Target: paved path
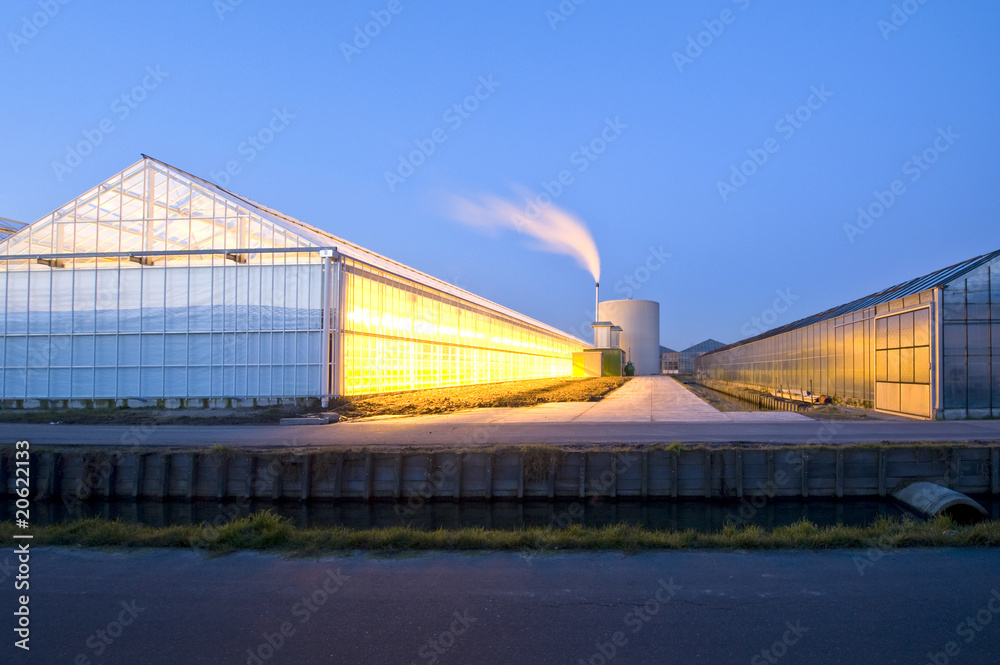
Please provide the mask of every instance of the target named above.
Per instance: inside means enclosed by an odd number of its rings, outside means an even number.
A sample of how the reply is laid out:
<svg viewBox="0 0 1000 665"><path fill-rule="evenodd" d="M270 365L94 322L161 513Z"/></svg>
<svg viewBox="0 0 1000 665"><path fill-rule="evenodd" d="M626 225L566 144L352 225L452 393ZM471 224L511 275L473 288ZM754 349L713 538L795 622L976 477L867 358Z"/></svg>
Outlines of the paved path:
<svg viewBox="0 0 1000 665"><path fill-rule="evenodd" d="M643 423L654 422L727 423L812 422L809 418L796 413L772 411L721 412L703 400L672 378L664 377L636 377L598 402L571 402L547 403L529 407L482 409L461 413L411 418L409 422L492 423L502 424L555 422L566 423Z"/></svg>
<svg viewBox="0 0 1000 665"><path fill-rule="evenodd" d="M397 559L359 556L307 560L248 554L208 559L187 551L115 553L41 548L31 555L31 653L12 647L13 584L9 578L0 587L0 602L8 621L7 636L0 645L0 662L13 664L175 665L422 664L530 665L629 664L901 664L995 665L1000 651L1000 550L933 550L746 553L686 552L533 556L529 553L472 555L432 554Z"/></svg>
<svg viewBox="0 0 1000 665"><path fill-rule="evenodd" d="M283 447L339 446L403 447L408 446L444 447L501 444L518 445L536 443L571 445L656 444L678 441L686 443L805 443L846 444L862 442L940 441L945 442L976 441L1000 442L1000 421L903 422L881 421L864 422L828 421L749 423L726 422L722 423L648 422L641 423L537 422L532 423L474 422L457 422L445 417L345 423L308 427L254 426L101 426L0 424L0 441L30 440L33 445L95 445L204 447L216 444L266 448Z"/></svg>

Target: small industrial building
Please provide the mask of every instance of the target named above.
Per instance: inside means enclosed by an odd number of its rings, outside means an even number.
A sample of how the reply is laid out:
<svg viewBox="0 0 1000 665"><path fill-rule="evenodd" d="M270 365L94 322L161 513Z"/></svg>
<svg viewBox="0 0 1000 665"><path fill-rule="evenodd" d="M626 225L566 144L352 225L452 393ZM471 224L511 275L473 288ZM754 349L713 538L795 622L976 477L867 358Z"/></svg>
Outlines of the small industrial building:
<svg viewBox="0 0 1000 665"><path fill-rule="evenodd" d="M1000 251L995 251L908 281L851 302L705 354L695 361L699 376L767 390L791 390L801 394L826 395L849 404L917 418L951 419L1000 417Z"/></svg>
<svg viewBox="0 0 1000 665"><path fill-rule="evenodd" d="M679 352L676 351L668 347L660 346L661 364L661 374L679 374Z"/></svg>
<svg viewBox="0 0 1000 665"><path fill-rule="evenodd" d="M683 374L693 374L695 371L695 363L696 359L705 354L719 348L726 346L721 342L710 338L691 346L678 353L678 373Z"/></svg>
<svg viewBox="0 0 1000 665"><path fill-rule="evenodd" d="M38 402L82 404L133 398L262 403L568 375L572 374L572 354L588 344L547 325L344 240L145 155L137 163L28 226L0 223L0 308L0 397L8 407Z"/></svg>

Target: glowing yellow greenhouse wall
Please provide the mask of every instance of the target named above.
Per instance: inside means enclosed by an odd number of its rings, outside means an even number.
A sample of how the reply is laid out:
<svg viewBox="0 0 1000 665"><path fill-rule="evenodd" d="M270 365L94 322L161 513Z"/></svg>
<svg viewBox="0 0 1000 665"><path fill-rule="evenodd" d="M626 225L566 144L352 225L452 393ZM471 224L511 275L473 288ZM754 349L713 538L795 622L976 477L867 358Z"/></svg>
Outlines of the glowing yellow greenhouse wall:
<svg viewBox="0 0 1000 665"><path fill-rule="evenodd" d="M344 395L353 395L521 379L572 375L572 352L581 348L578 343L424 286L347 260L344 266L344 330L343 339Z"/></svg>

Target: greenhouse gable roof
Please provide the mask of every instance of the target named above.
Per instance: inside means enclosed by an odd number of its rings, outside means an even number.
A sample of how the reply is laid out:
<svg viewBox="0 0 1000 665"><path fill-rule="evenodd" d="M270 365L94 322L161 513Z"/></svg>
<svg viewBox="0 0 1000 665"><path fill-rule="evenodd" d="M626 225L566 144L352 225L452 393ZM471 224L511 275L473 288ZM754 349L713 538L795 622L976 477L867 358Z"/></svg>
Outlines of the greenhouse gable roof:
<svg viewBox="0 0 1000 665"><path fill-rule="evenodd" d="M584 347L590 346L574 336L322 230L144 154L142 159L59 209L27 226L7 220L0 221L0 259L47 259L116 254L181 253L241 250L252 257L254 249L284 249L323 248L336 249L338 254L505 315L522 322L572 340Z"/></svg>
<svg viewBox="0 0 1000 665"><path fill-rule="evenodd" d="M989 253L985 254L896 285L875 293L765 332L759 335L718 348L715 353L778 335L807 327L813 324L856 312L913 294L943 286L1000 257L1000 249Z"/></svg>

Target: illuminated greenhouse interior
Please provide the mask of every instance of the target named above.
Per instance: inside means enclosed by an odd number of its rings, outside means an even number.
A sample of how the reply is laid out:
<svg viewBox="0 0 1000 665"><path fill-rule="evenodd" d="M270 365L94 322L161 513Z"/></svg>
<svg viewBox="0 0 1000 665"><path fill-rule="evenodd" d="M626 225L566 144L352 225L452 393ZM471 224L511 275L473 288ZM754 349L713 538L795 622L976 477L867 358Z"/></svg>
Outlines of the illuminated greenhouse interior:
<svg viewBox="0 0 1000 665"><path fill-rule="evenodd" d="M823 395L843 403L916 418L951 419L1000 417L1000 251L994 251L894 286L890 288L713 351L696 359L696 371L704 377L765 390L789 390L804 394Z"/></svg>
<svg viewBox="0 0 1000 665"><path fill-rule="evenodd" d="M239 196L145 155L141 161L31 225L11 227L12 234L0 243L0 281L4 296L2 327L2 399L247 398L328 397L572 374L571 354L587 345L570 335Z"/></svg>

